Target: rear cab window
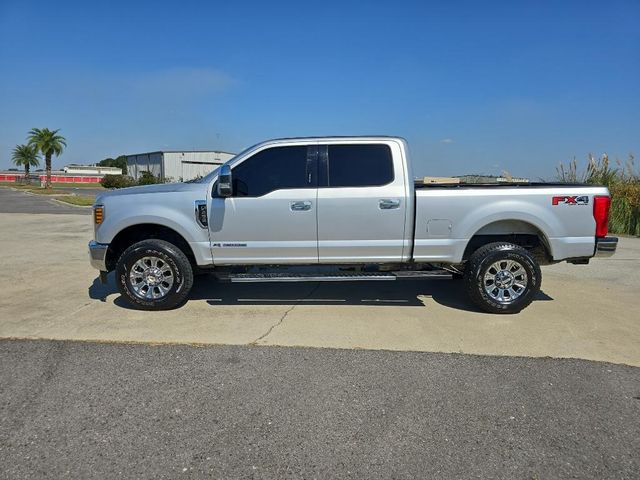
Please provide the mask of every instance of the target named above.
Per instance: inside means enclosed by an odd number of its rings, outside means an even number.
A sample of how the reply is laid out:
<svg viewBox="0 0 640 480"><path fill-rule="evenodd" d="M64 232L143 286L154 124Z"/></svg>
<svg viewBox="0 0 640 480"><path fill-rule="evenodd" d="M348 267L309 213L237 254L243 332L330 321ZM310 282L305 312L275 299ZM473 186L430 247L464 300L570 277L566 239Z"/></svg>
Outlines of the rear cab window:
<svg viewBox="0 0 640 480"><path fill-rule="evenodd" d="M325 157L321 163L325 170L323 177L328 187L367 187L384 186L394 181L393 159L390 147L385 144L337 144L339 145L327 145Z"/></svg>

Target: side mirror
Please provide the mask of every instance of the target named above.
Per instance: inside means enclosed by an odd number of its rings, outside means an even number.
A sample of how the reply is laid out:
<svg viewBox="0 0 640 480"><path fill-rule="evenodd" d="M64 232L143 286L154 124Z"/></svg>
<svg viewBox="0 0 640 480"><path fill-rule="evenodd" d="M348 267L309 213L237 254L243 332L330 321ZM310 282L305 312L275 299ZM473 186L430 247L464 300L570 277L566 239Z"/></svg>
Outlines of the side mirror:
<svg viewBox="0 0 640 480"><path fill-rule="evenodd" d="M218 178L217 192L220 197L228 197L232 196L233 192L232 181L232 175L231 170L229 166L225 164L220 167L220 172Z"/></svg>

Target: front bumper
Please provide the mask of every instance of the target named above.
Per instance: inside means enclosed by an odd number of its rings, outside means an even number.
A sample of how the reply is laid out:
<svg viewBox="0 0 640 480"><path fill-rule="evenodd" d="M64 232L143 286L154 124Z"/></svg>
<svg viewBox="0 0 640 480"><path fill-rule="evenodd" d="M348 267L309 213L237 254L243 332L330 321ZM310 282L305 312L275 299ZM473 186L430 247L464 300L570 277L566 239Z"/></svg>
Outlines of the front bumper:
<svg viewBox="0 0 640 480"><path fill-rule="evenodd" d="M617 249L618 239L617 237L606 237L602 238L596 238L595 257L608 257L613 255Z"/></svg>
<svg viewBox="0 0 640 480"><path fill-rule="evenodd" d="M104 244L98 243L94 240L91 240L88 245L90 262L91 266L101 271L107 271L106 262L106 257L109 244Z"/></svg>

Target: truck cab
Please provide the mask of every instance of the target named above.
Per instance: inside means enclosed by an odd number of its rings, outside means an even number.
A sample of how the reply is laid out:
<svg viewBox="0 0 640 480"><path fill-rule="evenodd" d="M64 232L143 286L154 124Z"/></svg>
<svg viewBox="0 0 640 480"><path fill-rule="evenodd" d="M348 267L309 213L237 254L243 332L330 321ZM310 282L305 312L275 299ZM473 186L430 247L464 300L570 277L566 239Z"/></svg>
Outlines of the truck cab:
<svg viewBox="0 0 640 480"><path fill-rule="evenodd" d="M407 261L410 257L410 231L413 206L408 200L413 179L405 161L406 143L399 139L385 138L347 139L324 139L321 144L315 139L278 140L263 143L223 167L231 177L231 184L221 193L219 182L212 188L210 206L210 231L213 265L253 264L383 263Z"/></svg>

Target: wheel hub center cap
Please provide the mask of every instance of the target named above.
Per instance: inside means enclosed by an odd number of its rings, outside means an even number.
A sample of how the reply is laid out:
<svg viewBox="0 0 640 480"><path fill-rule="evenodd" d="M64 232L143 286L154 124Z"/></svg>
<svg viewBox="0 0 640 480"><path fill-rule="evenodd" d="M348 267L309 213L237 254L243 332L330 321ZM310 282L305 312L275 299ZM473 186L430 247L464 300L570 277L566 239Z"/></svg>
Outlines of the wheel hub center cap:
<svg viewBox="0 0 640 480"><path fill-rule="evenodd" d="M155 268L150 268L145 272L144 279L147 284L151 286L154 286L160 283L162 275L159 269Z"/></svg>
<svg viewBox="0 0 640 480"><path fill-rule="evenodd" d="M503 270L496 273L495 283L497 287L502 288L509 288L513 284L514 280L514 276L509 271Z"/></svg>

